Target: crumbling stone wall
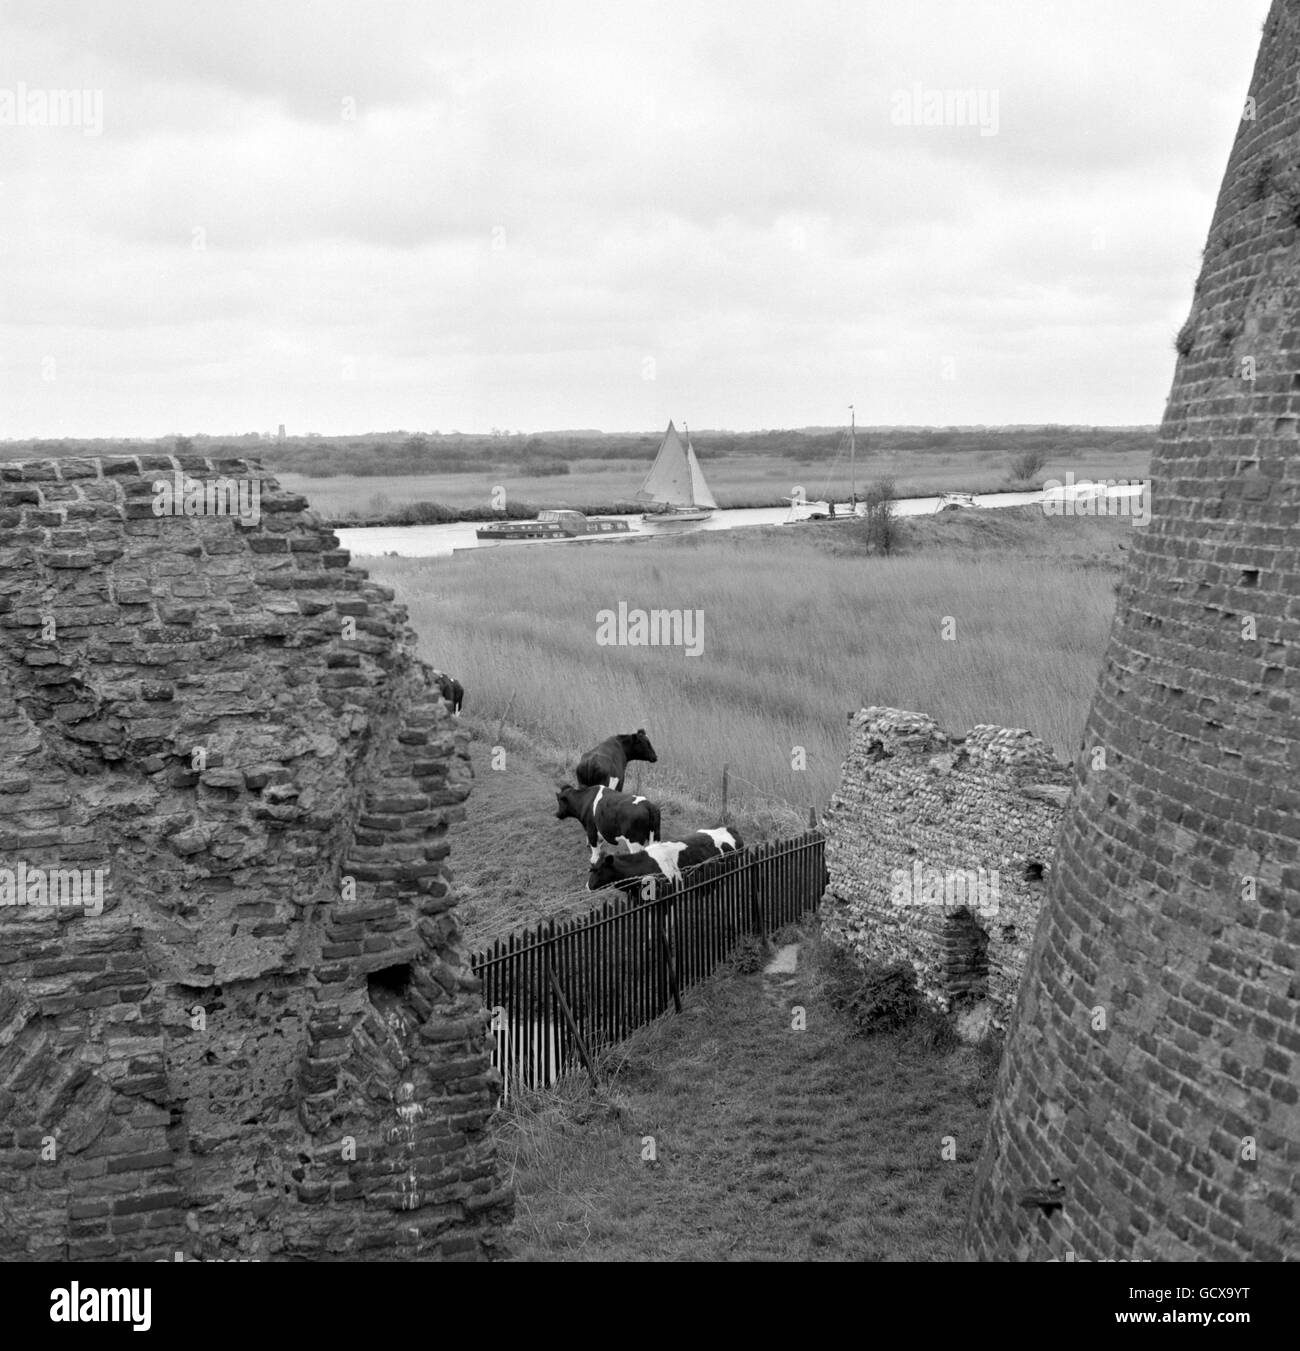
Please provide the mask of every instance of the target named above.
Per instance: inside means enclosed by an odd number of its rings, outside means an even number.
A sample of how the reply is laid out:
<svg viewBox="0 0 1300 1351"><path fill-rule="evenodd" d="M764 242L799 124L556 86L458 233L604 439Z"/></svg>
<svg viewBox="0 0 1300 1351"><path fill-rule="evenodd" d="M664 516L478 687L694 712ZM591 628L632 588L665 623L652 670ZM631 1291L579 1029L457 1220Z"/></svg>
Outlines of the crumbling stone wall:
<svg viewBox="0 0 1300 1351"><path fill-rule="evenodd" d="M496 1091L481 999L458 942L444 836L471 788L467 743L417 657L403 607L359 570L301 499L284 492L255 465L187 457L138 457L0 465L0 870L0 886L18 870L107 869L101 909L0 904L0 1258L385 1258L489 1256L510 1210L485 1129ZM153 484L180 471L205 484L220 476L258 484L261 518L155 515Z"/></svg>
<svg viewBox="0 0 1300 1351"><path fill-rule="evenodd" d="M1296 1210L1300 1169L1300 465L1300 0L1274 0L1207 245L1152 473L1152 522L1135 534L1049 894L1007 1043L967 1235L972 1255L994 1260L1293 1260L1300 1256ZM1061 1204L1049 1214L1020 1200L1059 1179Z"/></svg>
<svg viewBox="0 0 1300 1351"><path fill-rule="evenodd" d="M928 715L871 706L850 716L851 740L840 785L823 818L829 883L821 911L826 933L865 961L912 963L922 995L943 1011L961 1015L963 1029L972 1035L1006 1023L1015 1000L1050 873L1070 772L1028 731L980 725L961 735L946 733Z"/></svg>

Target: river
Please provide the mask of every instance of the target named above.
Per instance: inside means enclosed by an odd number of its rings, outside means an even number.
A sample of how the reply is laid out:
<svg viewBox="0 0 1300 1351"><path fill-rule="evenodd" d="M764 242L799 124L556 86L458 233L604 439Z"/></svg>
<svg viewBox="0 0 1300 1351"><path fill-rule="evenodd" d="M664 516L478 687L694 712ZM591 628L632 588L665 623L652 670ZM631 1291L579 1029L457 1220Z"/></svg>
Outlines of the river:
<svg viewBox="0 0 1300 1351"><path fill-rule="evenodd" d="M631 523L631 532L604 536L583 537L579 540L479 541L474 533L482 522L461 522L443 525L342 528L335 530L341 545L356 556L397 555L403 557L445 556L464 549L555 547L561 543L594 542L611 543L650 536L664 537L791 522L795 513L790 506L718 510L708 521L685 527L656 528L642 526L639 513L618 517ZM977 507L991 508L1021 505L1043 501L1044 490L973 495ZM912 516L936 512L941 498L934 496L898 500L893 504L897 516ZM1116 487L1109 490L1108 497L1131 495L1140 489ZM837 512L847 514L848 504L837 504Z"/></svg>

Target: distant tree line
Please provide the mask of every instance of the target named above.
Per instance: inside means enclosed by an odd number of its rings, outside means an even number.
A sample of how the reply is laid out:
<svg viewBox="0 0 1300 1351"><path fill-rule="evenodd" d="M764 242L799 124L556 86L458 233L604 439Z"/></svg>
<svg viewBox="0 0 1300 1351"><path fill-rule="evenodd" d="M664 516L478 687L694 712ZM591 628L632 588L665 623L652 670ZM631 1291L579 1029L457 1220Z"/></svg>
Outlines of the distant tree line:
<svg viewBox="0 0 1300 1351"><path fill-rule="evenodd" d="M398 431L349 436L305 436L269 439L254 432L236 436L179 435L147 440L97 439L10 440L0 443L0 461L152 453L196 454L212 458L254 458L271 470L321 477L338 475L381 476L476 472L499 467L531 476L565 474L575 459L651 461L659 445L660 434L581 434L486 435ZM1100 451L1150 453L1156 445L1157 428L1047 426L1034 427L858 429L858 452L863 458L884 452L919 454L1012 454L1026 464ZM844 441L843 429L826 428L795 431L705 432L692 435L692 442L701 460L733 456L771 456L811 460L832 456Z"/></svg>

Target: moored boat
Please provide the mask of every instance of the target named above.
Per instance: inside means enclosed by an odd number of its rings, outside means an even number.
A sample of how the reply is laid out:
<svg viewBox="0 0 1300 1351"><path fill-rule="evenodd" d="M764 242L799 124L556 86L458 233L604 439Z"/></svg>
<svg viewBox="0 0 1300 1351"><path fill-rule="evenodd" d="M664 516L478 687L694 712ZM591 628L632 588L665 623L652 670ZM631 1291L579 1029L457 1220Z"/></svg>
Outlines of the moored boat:
<svg viewBox="0 0 1300 1351"><path fill-rule="evenodd" d="M826 487L829 491L831 479L838 468L846 443L849 456L851 483L851 497L849 502L837 504L831 495L812 501L801 495L794 495L789 498L791 505L787 523L801 523L809 521L846 521L854 519L861 515L861 507L856 490L856 423L854 406L850 404L851 424L827 475Z"/></svg>
<svg viewBox="0 0 1300 1351"><path fill-rule="evenodd" d="M500 542L548 539L568 539L617 533L628 533L632 528L626 519L603 517L588 517L578 511L566 509L541 510L535 520L508 520L488 523L476 529L476 537L481 540Z"/></svg>

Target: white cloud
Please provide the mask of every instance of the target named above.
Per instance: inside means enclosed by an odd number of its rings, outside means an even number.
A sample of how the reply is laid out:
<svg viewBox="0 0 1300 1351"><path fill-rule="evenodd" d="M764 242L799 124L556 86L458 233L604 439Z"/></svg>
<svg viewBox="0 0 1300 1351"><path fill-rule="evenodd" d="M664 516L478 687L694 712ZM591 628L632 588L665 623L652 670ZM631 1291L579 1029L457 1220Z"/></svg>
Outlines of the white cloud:
<svg viewBox="0 0 1300 1351"><path fill-rule="evenodd" d="M104 133L90 138L71 128L0 128L6 304L0 325L0 382L10 435L311 428L549 426L657 427L670 414L698 425L777 426L829 421L854 399L865 422L1156 421L1173 367L1169 338L1182 320L1268 1L872 0L726 4L230 3L220 6L13 0L0 57L0 88L103 88ZM899 126L890 116L897 90L975 89L997 98L997 135L966 126Z"/></svg>

